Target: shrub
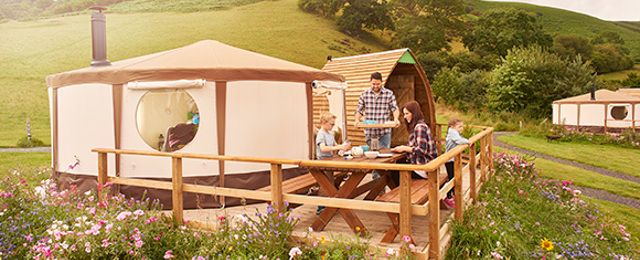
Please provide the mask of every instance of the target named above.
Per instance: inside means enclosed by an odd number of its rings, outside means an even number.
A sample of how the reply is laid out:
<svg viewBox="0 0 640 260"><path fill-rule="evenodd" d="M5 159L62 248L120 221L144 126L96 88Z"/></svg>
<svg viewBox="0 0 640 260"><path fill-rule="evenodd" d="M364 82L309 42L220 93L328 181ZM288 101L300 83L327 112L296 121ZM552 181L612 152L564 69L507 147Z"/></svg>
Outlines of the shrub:
<svg viewBox="0 0 640 260"><path fill-rule="evenodd" d="M24 148L38 147L42 147L45 146L43 141L40 140L36 138L32 137L29 139L26 137L22 137L24 138L19 139L17 143L17 147Z"/></svg>

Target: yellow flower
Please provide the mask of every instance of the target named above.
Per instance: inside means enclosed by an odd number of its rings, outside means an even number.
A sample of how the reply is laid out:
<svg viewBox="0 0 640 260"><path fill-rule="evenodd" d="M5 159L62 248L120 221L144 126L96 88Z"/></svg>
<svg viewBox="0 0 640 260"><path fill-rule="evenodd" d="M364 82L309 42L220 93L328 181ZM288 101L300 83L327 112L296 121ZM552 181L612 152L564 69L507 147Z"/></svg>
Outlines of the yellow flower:
<svg viewBox="0 0 640 260"><path fill-rule="evenodd" d="M228 249L230 252L233 248L234 247L229 247Z"/></svg>
<svg viewBox="0 0 640 260"><path fill-rule="evenodd" d="M360 231L361 230L360 227L356 227L355 229L356 231Z"/></svg>
<svg viewBox="0 0 640 260"><path fill-rule="evenodd" d="M545 238L546 239L541 240L541 244L542 248L548 250L546 251L550 251L553 250L554 246L553 247L553 242L550 241Z"/></svg>

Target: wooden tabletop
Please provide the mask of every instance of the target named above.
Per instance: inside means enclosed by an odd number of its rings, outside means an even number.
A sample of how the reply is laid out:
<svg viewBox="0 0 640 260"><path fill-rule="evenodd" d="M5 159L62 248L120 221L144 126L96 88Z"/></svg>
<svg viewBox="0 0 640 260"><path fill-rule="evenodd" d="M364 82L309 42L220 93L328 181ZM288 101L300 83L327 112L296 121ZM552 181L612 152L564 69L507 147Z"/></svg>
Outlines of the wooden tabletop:
<svg viewBox="0 0 640 260"><path fill-rule="evenodd" d="M400 153L392 152L390 148L382 148L378 150L380 153L393 154L389 157L379 157L371 159L366 157L363 154L362 156L349 158L350 157L344 156L334 155L333 157L323 158L317 160L330 161L340 162L361 163L395 163L399 161L403 161L406 157L406 153ZM314 166L311 168L320 168L323 170L345 170L345 168L338 168L320 167ZM310 168L308 165L306 168ZM358 168L353 170L359 170Z"/></svg>

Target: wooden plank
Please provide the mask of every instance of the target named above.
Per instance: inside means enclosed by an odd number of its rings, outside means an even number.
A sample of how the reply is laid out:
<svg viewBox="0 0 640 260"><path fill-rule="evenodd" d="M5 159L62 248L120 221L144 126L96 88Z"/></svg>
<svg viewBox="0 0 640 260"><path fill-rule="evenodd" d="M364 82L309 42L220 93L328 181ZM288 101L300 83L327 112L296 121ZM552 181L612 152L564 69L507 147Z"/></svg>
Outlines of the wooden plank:
<svg viewBox="0 0 640 260"><path fill-rule="evenodd" d="M183 223L184 219L183 218L183 207L182 172L182 158L178 158L174 157L172 160L172 182L173 186L172 191L172 205L173 215L174 221L177 221L177 223Z"/></svg>
<svg viewBox="0 0 640 260"><path fill-rule="evenodd" d="M493 128L489 128L490 132L487 136L488 142L487 141L488 151L488 156L487 154L488 159L488 163L489 169L493 169Z"/></svg>
<svg viewBox="0 0 640 260"><path fill-rule="evenodd" d="M98 186L97 190L99 191L98 194L98 200L102 202L101 194L100 190L101 191L105 185L107 180L108 170L107 153L98 153Z"/></svg>
<svg viewBox="0 0 640 260"><path fill-rule="evenodd" d="M239 198L253 199L266 201L270 201L272 198L270 192L262 191L258 191L242 189L229 188L221 187L209 186L190 184L183 184L183 192L190 192L216 196L227 196Z"/></svg>
<svg viewBox="0 0 640 260"><path fill-rule="evenodd" d="M462 157L459 153L454 159L454 180L455 186L454 184L455 192L455 203L454 214L457 221L462 221L462 208L463 210L462 203L463 199L462 192L462 170L461 172L462 164Z"/></svg>
<svg viewBox="0 0 640 260"><path fill-rule="evenodd" d="M437 200L438 194L438 182L429 182L430 186L429 195L429 243L429 258L434 259L439 259L440 254L438 246L440 238L439 234L440 224L440 217L439 200ZM438 175L438 171L428 171L428 178L432 180L436 180Z"/></svg>
<svg viewBox="0 0 640 260"><path fill-rule="evenodd" d="M133 186L142 187L146 187L156 189L172 190L173 186L171 182L151 180L139 179L126 178L118 177L107 177L107 181L116 184Z"/></svg>
<svg viewBox="0 0 640 260"><path fill-rule="evenodd" d="M476 144L472 142L469 148L470 153L469 160L468 168L469 170L470 181L471 199L474 205L477 201L477 195L476 188L477 184L476 180L477 180L476 170L477 166L476 161L477 157L476 152Z"/></svg>
<svg viewBox="0 0 640 260"><path fill-rule="evenodd" d="M282 212L284 203L283 196L282 181L282 165L278 164L271 164L270 181L271 179L271 199L272 205L275 205L275 208Z"/></svg>

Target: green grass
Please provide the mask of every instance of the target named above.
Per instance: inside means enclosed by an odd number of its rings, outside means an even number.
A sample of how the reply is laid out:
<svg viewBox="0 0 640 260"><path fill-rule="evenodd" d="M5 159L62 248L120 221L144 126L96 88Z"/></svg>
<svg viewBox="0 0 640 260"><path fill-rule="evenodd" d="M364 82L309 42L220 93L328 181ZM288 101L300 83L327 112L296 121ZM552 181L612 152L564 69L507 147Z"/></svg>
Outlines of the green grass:
<svg viewBox="0 0 640 260"><path fill-rule="evenodd" d="M34 167L40 168L47 167L51 167L51 153L41 152L31 152L27 153L19 152L2 152L0 158L0 177L5 176L9 171L16 170L20 169L27 170Z"/></svg>
<svg viewBox="0 0 640 260"><path fill-rule="evenodd" d="M636 199L640 199L640 184L600 174L572 166L562 164L540 158L536 158L534 162L537 168L540 169L540 176L546 178L563 180L568 181L573 181L574 185L601 190L614 194ZM495 152L506 152L512 154L521 154L514 151L498 147L494 147Z"/></svg>
<svg viewBox="0 0 640 260"><path fill-rule="evenodd" d="M615 72L599 75L599 78L606 80L620 80L620 81L624 80L628 78L628 74L631 73L639 74L640 76L640 65L636 64L632 69Z"/></svg>
<svg viewBox="0 0 640 260"><path fill-rule="evenodd" d="M619 33L625 42L625 47L628 48L633 56L640 56L640 22L618 22L606 21L583 14L565 10L522 3L496 2L492 2L477 0L465 0L464 2L483 13L491 9L498 8L510 8L523 9L538 14L537 18L542 24L547 33L552 34L557 33L581 35L588 38L592 38L604 31L613 31Z"/></svg>
<svg viewBox="0 0 640 260"><path fill-rule="evenodd" d="M297 0L281 0L260 2L227 10L187 13L165 13L107 14L107 30L108 60L116 61L180 47L205 39L217 40L230 45L282 59L318 68L324 65L328 54L337 57L353 55L365 52L375 52L387 49L387 43L374 36L369 35L363 40L356 40L339 32L332 21L302 12L296 7ZM46 143L51 143L48 100L45 79L47 75L88 67L91 61L90 15L82 15L21 22L11 21L0 24L0 97L0 147L15 146L18 140L26 134L26 119L30 117L32 134ZM328 48L332 45L341 47L342 53Z"/></svg>
<svg viewBox="0 0 640 260"><path fill-rule="evenodd" d="M622 148L611 145L597 145L580 143L562 142L547 142L546 139L516 135L499 136L499 140L511 145L518 147L564 159L570 160L623 173L631 176L640 177L640 149L636 149Z"/></svg>

